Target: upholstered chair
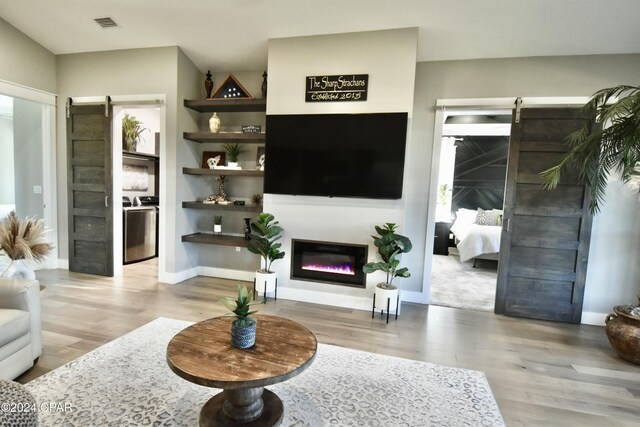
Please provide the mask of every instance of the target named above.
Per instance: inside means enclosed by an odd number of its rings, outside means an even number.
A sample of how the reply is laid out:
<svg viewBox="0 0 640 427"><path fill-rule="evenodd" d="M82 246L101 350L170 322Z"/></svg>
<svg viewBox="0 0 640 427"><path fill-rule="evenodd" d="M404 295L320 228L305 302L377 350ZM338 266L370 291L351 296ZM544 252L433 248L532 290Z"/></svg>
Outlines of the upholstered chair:
<svg viewBox="0 0 640 427"><path fill-rule="evenodd" d="M37 280L11 279L0 278L0 379L14 379L33 366L41 354L42 350L42 328L40 294L39 282Z"/></svg>

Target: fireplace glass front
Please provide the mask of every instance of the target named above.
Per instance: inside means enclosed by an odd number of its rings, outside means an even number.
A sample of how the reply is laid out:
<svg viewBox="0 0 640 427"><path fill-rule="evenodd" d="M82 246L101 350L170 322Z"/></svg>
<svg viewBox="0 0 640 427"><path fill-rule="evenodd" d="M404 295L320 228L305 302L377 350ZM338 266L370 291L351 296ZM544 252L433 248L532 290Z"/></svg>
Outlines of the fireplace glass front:
<svg viewBox="0 0 640 427"><path fill-rule="evenodd" d="M292 259L291 278L295 279L321 282L365 288L366 284L366 275L361 271L367 259L367 245L350 244L292 239L292 245L293 254Z"/></svg>

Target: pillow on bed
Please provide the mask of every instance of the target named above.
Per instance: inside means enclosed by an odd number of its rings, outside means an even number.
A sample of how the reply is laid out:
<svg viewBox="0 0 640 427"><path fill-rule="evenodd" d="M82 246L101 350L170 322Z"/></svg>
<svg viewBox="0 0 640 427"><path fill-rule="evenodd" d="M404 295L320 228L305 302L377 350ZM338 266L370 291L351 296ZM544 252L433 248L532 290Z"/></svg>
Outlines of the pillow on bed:
<svg viewBox="0 0 640 427"><path fill-rule="evenodd" d="M456 211L456 221L458 221L465 224L473 224L477 216L477 211L463 208L461 208Z"/></svg>
<svg viewBox="0 0 640 427"><path fill-rule="evenodd" d="M475 219L474 224L492 226L498 225L498 221L500 216L500 212L493 210L484 210L478 207L477 215Z"/></svg>

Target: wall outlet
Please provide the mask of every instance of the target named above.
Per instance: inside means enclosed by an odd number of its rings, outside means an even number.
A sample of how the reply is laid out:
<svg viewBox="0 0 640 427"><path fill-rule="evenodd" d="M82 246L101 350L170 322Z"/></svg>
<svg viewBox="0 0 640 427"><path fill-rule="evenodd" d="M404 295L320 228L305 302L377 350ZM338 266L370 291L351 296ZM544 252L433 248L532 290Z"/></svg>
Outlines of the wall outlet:
<svg viewBox="0 0 640 427"><path fill-rule="evenodd" d="M236 252L240 252L241 251L241 247L237 246L235 248Z"/></svg>
<svg viewBox="0 0 640 427"><path fill-rule="evenodd" d="M42 186L38 185L34 185L33 188L33 193L36 194L42 194Z"/></svg>

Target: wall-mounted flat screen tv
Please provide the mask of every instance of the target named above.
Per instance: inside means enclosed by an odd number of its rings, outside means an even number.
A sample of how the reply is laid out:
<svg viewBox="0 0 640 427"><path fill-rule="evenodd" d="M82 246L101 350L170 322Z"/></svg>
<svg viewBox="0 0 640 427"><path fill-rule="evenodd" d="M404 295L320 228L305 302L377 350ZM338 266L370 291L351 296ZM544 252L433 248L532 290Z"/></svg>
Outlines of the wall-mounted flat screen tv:
<svg viewBox="0 0 640 427"><path fill-rule="evenodd" d="M265 173L264 192L274 194L367 198L378 199L400 199L402 194L407 125L407 113L369 113L359 114L268 115L266 122Z"/></svg>

